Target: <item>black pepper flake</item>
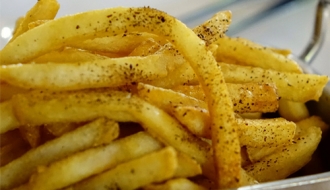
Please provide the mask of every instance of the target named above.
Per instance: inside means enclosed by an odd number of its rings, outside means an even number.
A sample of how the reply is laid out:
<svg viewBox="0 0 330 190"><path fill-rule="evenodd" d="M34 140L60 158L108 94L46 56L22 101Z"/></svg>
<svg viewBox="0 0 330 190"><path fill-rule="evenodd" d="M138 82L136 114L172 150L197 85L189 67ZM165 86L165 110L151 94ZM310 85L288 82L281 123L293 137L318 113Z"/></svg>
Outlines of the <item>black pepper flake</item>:
<svg viewBox="0 0 330 190"><path fill-rule="evenodd" d="M77 24L76 29L79 29L81 27L78 25Z"/></svg>

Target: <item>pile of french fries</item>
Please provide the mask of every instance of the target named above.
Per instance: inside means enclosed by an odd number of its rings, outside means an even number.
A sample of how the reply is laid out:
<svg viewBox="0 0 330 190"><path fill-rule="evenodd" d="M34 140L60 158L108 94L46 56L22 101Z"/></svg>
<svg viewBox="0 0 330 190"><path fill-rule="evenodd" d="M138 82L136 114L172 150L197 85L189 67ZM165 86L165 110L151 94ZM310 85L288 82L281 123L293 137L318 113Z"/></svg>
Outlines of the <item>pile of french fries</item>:
<svg viewBox="0 0 330 190"><path fill-rule="evenodd" d="M309 162L321 139L321 134L329 128L319 117L310 115L305 105L306 101L317 101L328 81L328 77L311 74L304 74L298 64L289 58L290 51L262 46L243 38L233 38L226 35L231 22L231 11L221 11L194 29L188 28L177 19L163 12L148 7L136 8L117 7L80 13L55 19L59 6L57 0L39 0L18 22L12 38L0 52L1 110L0 118L1 148L0 189L145 189L149 190L168 189L216 189L233 188L286 178ZM266 113L273 113L271 118L265 117Z"/></svg>

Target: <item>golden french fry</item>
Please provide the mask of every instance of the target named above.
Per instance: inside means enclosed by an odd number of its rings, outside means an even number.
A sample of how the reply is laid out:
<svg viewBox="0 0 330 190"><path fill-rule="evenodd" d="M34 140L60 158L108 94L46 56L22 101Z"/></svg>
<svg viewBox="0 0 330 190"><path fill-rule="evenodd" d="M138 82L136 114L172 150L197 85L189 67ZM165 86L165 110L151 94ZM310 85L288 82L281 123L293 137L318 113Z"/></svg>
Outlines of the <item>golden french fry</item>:
<svg viewBox="0 0 330 190"><path fill-rule="evenodd" d="M225 38L220 38L214 43L218 45L217 53L215 56L217 61L222 62L230 60L232 61L228 63L236 64L259 67L266 69L271 69L279 71L299 73L302 73L302 69L300 67L295 61L262 46L244 38L237 38L223 37Z"/></svg>
<svg viewBox="0 0 330 190"><path fill-rule="evenodd" d="M137 33L124 33L113 36L103 37L90 39L83 41L79 41L75 42L69 46L74 47L76 47L75 48L98 52L104 52L120 54L124 55L128 55L137 47L143 42L149 38L156 39L159 41L159 37L157 35L149 33L141 32Z"/></svg>
<svg viewBox="0 0 330 190"><path fill-rule="evenodd" d="M192 177L197 175L202 174L202 170L200 165L197 162L197 161L192 158L192 157L180 152L179 152L177 156L178 162L178 167L173 177L177 178L181 178Z"/></svg>
<svg viewBox="0 0 330 190"><path fill-rule="evenodd" d="M206 42L206 45L209 45L216 41L220 38L224 36L226 31L228 30L229 26L231 23L231 18L232 16L230 11L221 11L212 16L212 18L206 21L202 24L194 28L193 30L196 34L199 37Z"/></svg>
<svg viewBox="0 0 330 190"><path fill-rule="evenodd" d="M294 140L293 144L283 146L278 149L273 153L266 157L248 166L244 167L249 175L250 175L260 182L272 181L281 179L285 178L302 167L309 162L313 153L316 149L320 141L321 137L321 131L318 127L310 126L301 126L297 125L300 127L301 131Z"/></svg>
<svg viewBox="0 0 330 190"><path fill-rule="evenodd" d="M296 122L309 117L309 112L307 106L302 102L296 102L290 101L283 99L282 98L279 102L279 109L278 111L281 116L282 117L290 121L292 121Z"/></svg>
<svg viewBox="0 0 330 190"><path fill-rule="evenodd" d="M280 97L287 100L299 102L305 102L311 100L318 100L322 93L324 87L327 83L329 79L326 75L304 74L292 73L284 72L280 72L268 69L265 69L254 67L236 65L221 63L217 63L221 66L226 82L231 83L249 83L253 82L274 83L277 89L277 92Z"/></svg>
<svg viewBox="0 0 330 190"><path fill-rule="evenodd" d="M323 121L321 117L317 116L313 115L315 116L311 116L307 118L297 122L297 125L305 127L312 126L319 127L321 129L322 133L324 133L328 131L330 126L326 123Z"/></svg>
<svg viewBox="0 0 330 190"><path fill-rule="evenodd" d="M0 125L0 134L2 134L8 131L15 129L20 126L20 124L18 120L16 118L13 112L12 107L12 101L10 100L6 100L8 101L2 102L0 104Z"/></svg>
<svg viewBox="0 0 330 190"><path fill-rule="evenodd" d="M196 74L191 67L186 59L173 44L169 43L166 43L160 50L154 53L161 55L166 65L168 71L168 75L165 77L151 81L149 84L156 86L167 88L171 88L178 85L191 84L198 84L198 81L196 77Z"/></svg>
<svg viewBox="0 0 330 190"><path fill-rule="evenodd" d="M185 190L205 190L207 189L202 186L198 185L189 180L185 178L177 178L166 181L165 183L159 184L153 184L143 187L144 190L178 190L176 189Z"/></svg>
<svg viewBox="0 0 330 190"><path fill-rule="evenodd" d="M79 62L83 62L97 60L105 59L108 57L95 54L87 51L71 48L64 48L63 50L55 51L50 52L39 57L33 60L32 59L32 63L46 63L50 62L55 63L64 63Z"/></svg>
<svg viewBox="0 0 330 190"><path fill-rule="evenodd" d="M55 0L38 0L36 4L28 11L22 21L20 21L20 24L14 34L10 41L11 42L13 41L19 36L30 29L28 28L29 23L39 20L43 20L52 19L56 16L59 6L58 2Z"/></svg>
<svg viewBox="0 0 330 190"><path fill-rule="evenodd" d="M80 152L53 163L48 166L43 168L32 176L30 182L27 186L31 189L38 189L42 188L49 189L57 189L65 187L93 175L115 167L119 164L123 163L142 156L154 151L161 149L162 145L156 140L146 133L142 132L117 140L105 146L102 146ZM174 173L176 168L175 168L173 172Z"/></svg>
<svg viewBox="0 0 330 190"><path fill-rule="evenodd" d="M249 119L235 118L238 125L237 131L241 146L245 146L260 147L272 145L277 144L283 144L289 142L293 138L295 134L296 124L288 121L282 118L266 119ZM176 118L194 134L198 136L207 138L211 138L212 131L210 128L210 117L208 113L205 109L201 109L197 107L179 106L175 108L173 113Z"/></svg>
<svg viewBox="0 0 330 190"><path fill-rule="evenodd" d="M272 85L266 84L233 84L227 83L228 90L234 106L234 111L238 113L253 112L275 112L278 108L278 97L276 92L276 88ZM207 106L206 102L197 99L189 95L190 93L181 88L182 93L172 90L141 83L139 83L137 87L137 91L138 95L144 99L165 110L171 114L173 107L180 106L194 106L202 108L207 110ZM203 92L199 91L200 95L196 94L197 89L201 90L199 86L194 86L195 96L200 97L205 96Z"/></svg>
<svg viewBox="0 0 330 190"><path fill-rule="evenodd" d="M210 145L187 131L173 118L158 108L127 92L113 91L106 89L100 89L98 90L89 90L70 92L60 92L56 93L50 92L34 92L27 94L15 96L13 100L16 106L16 113L21 123L29 123L35 125L60 122L80 122L103 116L122 122L137 122L141 124L143 128L162 142L166 144L174 147L179 151L184 153L194 158L202 167L204 173L209 176L215 174L209 171L215 170L210 163ZM42 114L39 110L43 110Z"/></svg>
<svg viewBox="0 0 330 190"><path fill-rule="evenodd" d="M232 109L232 104L221 70L218 66L211 52L208 52L203 41L199 38L181 22L163 12L146 7L142 8L120 8L106 9L82 13L65 17L46 23L27 32L18 40L5 46L0 53L1 60L1 64L8 64L28 61L47 52L58 48L63 44L68 41L80 38L81 40L100 36L105 34L110 35L120 34L124 32L145 31L152 31L162 36L166 36L168 40L172 41L189 62L195 72L205 91L207 97L209 109L212 116L212 127L214 130L212 138L214 155L218 176L222 176L217 180L220 188L229 187L237 187L239 183L240 159L240 148L236 132L235 119L234 113ZM38 45L21 48L16 48L20 43L29 44L34 44L37 36ZM50 29L63 27L69 26L64 30L60 30L52 33ZM134 19L138 16L141 19ZM12 52L15 48L14 56ZM111 26L117 26L112 29ZM225 142L233 142L229 144ZM220 80L213 80L216 78Z"/></svg>
<svg viewBox="0 0 330 190"><path fill-rule="evenodd" d="M88 62L66 63L60 64L56 63L34 64L26 64L3 66L0 69L1 80L5 81L16 86L24 88L40 89L59 90L72 90L88 88L107 87L116 87L133 83L140 81L147 81L168 75L166 69L159 55L151 55L146 57L136 57L114 58L86 61Z"/></svg>
<svg viewBox="0 0 330 190"><path fill-rule="evenodd" d="M36 171L37 167L41 165L46 165L54 161L65 157L73 153L78 152L87 148L108 143L118 136L119 130L118 125L114 122L109 120L103 119L99 119L78 129L64 135L58 138L48 142L34 149L32 149L17 159L9 163L5 166L0 168L0 178L1 182L0 187L2 189L9 189L27 182L31 174Z"/></svg>
<svg viewBox="0 0 330 190"><path fill-rule="evenodd" d="M95 189L136 189L144 186L151 183L155 183L164 181L173 177L178 166L178 162L175 149L171 147L167 147L159 151L150 153L146 155L131 161L118 165L114 168L110 170L72 186L72 189L80 189L84 190ZM41 188L43 185L41 183Z"/></svg>

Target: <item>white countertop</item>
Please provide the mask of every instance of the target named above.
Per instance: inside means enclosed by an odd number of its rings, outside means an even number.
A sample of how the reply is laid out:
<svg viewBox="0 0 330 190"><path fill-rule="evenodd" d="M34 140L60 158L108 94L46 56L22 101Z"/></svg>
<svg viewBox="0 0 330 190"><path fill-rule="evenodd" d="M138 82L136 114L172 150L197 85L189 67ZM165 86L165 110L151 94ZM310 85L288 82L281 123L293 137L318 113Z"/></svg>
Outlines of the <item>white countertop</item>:
<svg viewBox="0 0 330 190"><path fill-rule="evenodd" d="M95 9L99 9L107 7L120 6L150 6L167 12L185 22L188 26L192 27L198 24L219 10L224 9L232 10L233 14L233 31L229 30L229 35L245 37L254 41L275 46L281 48L287 48L292 50L292 53L299 56L308 43L313 30L314 15L317 1L307 0L301 0L294 3L289 3L268 16L260 20L256 23L250 25L237 31L235 24L240 23L249 16L253 16L257 12L281 0L261 0L237 1L233 4L229 4L230 0L206 0L202 1L196 0L169 0L165 1L157 0L144 0L136 1L132 0L118 1L110 0L106 1L102 0L95 0L91 1L83 0L58 0L61 6L58 17L69 14ZM5 28L12 30L16 19L25 14L27 10L35 4L36 0L10 0L10 1L0 1L0 24L1 36ZM322 48L315 60L312 62L312 66L319 72L330 76L330 33L328 32ZM9 38L4 38L0 36L0 48L3 47ZM327 23L329 31L330 31L330 18Z"/></svg>

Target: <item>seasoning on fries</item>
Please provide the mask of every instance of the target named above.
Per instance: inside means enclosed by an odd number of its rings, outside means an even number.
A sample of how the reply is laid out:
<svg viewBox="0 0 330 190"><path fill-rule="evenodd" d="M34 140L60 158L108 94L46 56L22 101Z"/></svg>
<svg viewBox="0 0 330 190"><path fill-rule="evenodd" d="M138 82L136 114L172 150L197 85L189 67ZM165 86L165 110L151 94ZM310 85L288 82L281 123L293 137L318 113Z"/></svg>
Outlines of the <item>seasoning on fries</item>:
<svg viewBox="0 0 330 190"><path fill-rule="evenodd" d="M1 126L1 159L5 157L5 162L1 163L0 173L1 189L136 189L206 189L211 186L218 188L233 188L270 181L283 179L307 164L321 139L322 132L330 128L318 117L309 115L308 111L294 113L297 109L306 108L305 103L310 100L318 100L328 80L327 76L303 74L297 63L287 57L289 50L264 47L246 39L235 39L225 35L231 22L231 11L222 11L192 30L177 19L161 11L147 7L135 8L118 7L80 13L55 19L59 4L54 0L41 0L27 13L34 16L21 18L16 27L14 37L0 52ZM265 118L263 113L277 113L276 118ZM21 153L14 156L10 155L11 151ZM40 14L49 10L50 14ZM256 118L246 118L249 114Z"/></svg>

